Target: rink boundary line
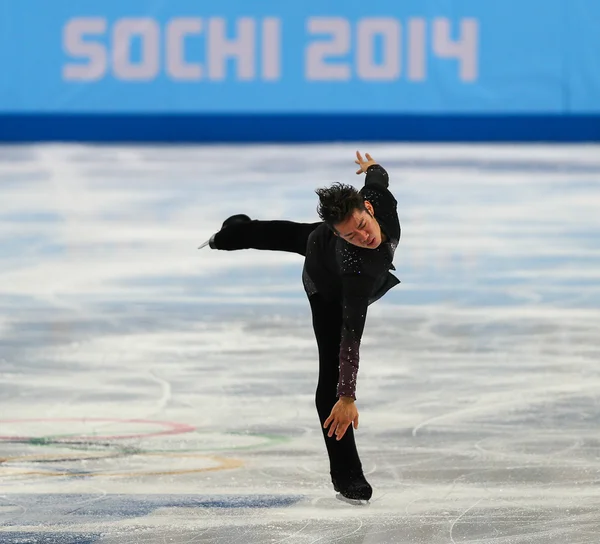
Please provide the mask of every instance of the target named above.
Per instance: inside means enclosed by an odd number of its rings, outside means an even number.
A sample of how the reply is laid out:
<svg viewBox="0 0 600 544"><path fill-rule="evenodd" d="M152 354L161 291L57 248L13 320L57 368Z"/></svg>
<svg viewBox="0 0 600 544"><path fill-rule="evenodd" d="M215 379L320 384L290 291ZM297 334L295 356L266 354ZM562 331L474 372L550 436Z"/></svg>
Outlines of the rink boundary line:
<svg viewBox="0 0 600 544"><path fill-rule="evenodd" d="M195 454L175 454L147 453L140 453L134 455L173 458L198 458L209 459L221 463L218 466L176 470L162 471L114 472L60 472L28 471L30 470L12 472L8 474L2 474L1 469L11 467L0 467L0 478L27 476L58 477L87 477L91 478L104 477L126 478L129 477L152 476L177 475L218 471L239 468L245 465L241 459L235 459L218 456ZM2 464L8 459L15 461L24 460L27 456L22 457L16 457L12 459L8 458L0 460ZM59 459L55 462L62 462ZM105 459L100 456L100 460Z"/></svg>
<svg viewBox="0 0 600 544"><path fill-rule="evenodd" d="M97 418L29 418L27 419L4 419L0 420L0 425L4 423L37 423L66 422L125 423L133 423L149 425L157 425L169 428L167 430L140 434L116 435L75 435L74 439L93 441L100 440L120 440L182 434L191 432L196 430L196 427L182 423L140 419ZM0 441L22 441L35 440L36 437L0 435Z"/></svg>
<svg viewBox="0 0 600 544"><path fill-rule="evenodd" d="M167 453L214 452L248 451L286 443L292 441L291 437L280 435L258 433L224 432L220 434L266 439L256 444L207 447L193 447L172 449L134 446L123 446L117 443L104 443L95 441L91 442L84 439L77 441L79 437L63 438L71 435L50 435L42 437L34 437L27 439L3 440L8 444L21 444L29 446L50 447L57 447L87 451L93 450L98 451L102 448L117 450L110 453L114 457L119 457L144 453ZM200 435L204 432L196 430L195 433ZM84 456L77 460L87 460ZM207 430L206 434L213 434Z"/></svg>

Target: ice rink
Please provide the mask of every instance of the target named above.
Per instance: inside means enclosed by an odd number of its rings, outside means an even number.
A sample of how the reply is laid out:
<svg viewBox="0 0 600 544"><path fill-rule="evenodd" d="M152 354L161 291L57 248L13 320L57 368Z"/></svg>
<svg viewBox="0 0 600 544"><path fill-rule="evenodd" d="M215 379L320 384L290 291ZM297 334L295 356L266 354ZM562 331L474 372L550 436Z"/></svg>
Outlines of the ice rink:
<svg viewBox="0 0 600 544"><path fill-rule="evenodd" d="M0 543L5 544L93 544L142 543L179 544L459 544L599 544L600 526L600 146L431 146L357 143L353 145L149 147L54 145L0 147ZM370 308L362 346L357 395L360 415L357 443L374 495L369 506L352 506L337 500L329 480L327 459L314 404L317 363L309 310L301 282L301 256L256 251L224 252L196 249L234 212L258 218L317 221L315 188L341 181L363 186L353 161L356 149L369 152L388 170L403 231L394 261L401 284Z"/></svg>

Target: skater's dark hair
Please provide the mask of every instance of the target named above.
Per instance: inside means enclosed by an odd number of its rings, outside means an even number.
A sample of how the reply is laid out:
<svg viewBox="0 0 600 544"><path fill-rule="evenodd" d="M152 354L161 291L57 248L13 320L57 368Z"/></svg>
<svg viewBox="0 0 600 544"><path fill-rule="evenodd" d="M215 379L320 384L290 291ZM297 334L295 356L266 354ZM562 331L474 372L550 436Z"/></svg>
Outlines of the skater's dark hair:
<svg viewBox="0 0 600 544"><path fill-rule="evenodd" d="M366 209L363 196L351 185L336 183L327 188L320 188L315 191L319 197L320 202L317 208L317 212L320 218L333 230L335 230L334 225L339 224L351 216L354 210L362 211Z"/></svg>

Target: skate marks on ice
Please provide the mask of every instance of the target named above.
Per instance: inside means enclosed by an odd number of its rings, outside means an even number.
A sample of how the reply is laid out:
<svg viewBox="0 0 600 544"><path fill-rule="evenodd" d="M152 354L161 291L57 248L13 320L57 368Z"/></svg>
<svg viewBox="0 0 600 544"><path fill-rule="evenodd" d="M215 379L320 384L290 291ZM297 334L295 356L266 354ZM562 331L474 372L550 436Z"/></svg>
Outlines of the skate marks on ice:
<svg viewBox="0 0 600 544"><path fill-rule="evenodd" d="M596 543L600 530L598 512L600 390L598 324L600 301L599 191L600 153L597 147L383 146L369 151L388 168L400 208L403 236L395 262L402 284L370 309L361 357L359 450L375 495L367 507L353 507L334 498L313 403L316 368L310 317L300 282L301 259L293 255L252 252L223 253L196 249L229 215L243 211L253 217L315 221L315 187L339 180L359 184L352 164L353 146L171 147L41 146L0 148L0 405L0 541L9 543L166 542L280 542L553 544Z"/></svg>

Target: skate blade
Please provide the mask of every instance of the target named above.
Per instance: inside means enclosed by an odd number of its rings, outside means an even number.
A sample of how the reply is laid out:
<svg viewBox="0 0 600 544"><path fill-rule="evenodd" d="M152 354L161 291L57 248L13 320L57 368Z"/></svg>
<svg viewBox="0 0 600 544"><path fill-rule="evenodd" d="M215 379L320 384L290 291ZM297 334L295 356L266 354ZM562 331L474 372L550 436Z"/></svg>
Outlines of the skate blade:
<svg viewBox="0 0 600 544"><path fill-rule="evenodd" d="M370 504L368 500L352 499L348 498L344 496L340 493L339 492L336 496L337 499L343 502L356 506L365 506Z"/></svg>
<svg viewBox="0 0 600 544"><path fill-rule="evenodd" d="M213 234L208 240L198 247L198 249L201 249L205 247L210 245L214 240L216 234Z"/></svg>

